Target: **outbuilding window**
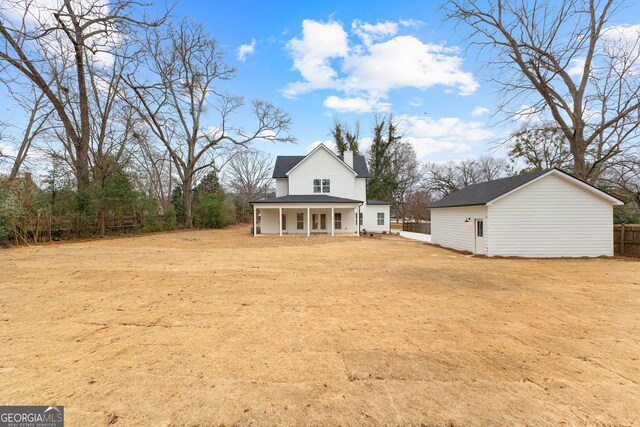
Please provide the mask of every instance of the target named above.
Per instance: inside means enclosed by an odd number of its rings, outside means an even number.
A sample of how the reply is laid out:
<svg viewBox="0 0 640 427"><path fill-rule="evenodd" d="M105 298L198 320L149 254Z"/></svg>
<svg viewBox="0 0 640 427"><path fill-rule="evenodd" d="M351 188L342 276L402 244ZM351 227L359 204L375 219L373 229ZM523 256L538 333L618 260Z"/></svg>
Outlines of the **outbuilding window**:
<svg viewBox="0 0 640 427"><path fill-rule="evenodd" d="M378 213L377 214L377 225L384 225L385 221L385 217L384 212L380 212Z"/></svg>

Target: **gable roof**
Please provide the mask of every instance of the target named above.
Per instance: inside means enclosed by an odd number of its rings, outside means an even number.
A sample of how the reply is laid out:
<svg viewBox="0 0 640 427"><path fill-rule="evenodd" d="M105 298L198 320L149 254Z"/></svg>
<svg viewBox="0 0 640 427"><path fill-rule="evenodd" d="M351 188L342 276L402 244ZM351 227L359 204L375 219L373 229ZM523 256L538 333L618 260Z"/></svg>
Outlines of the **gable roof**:
<svg viewBox="0 0 640 427"><path fill-rule="evenodd" d="M595 187L580 180L561 170L556 168L551 168L527 173L506 178L499 179L476 184L470 185L437 201L430 204L428 208L437 208L467 206L482 205L488 204L546 175L553 173L560 174L572 182L597 195L598 196L606 199L614 204L620 204L620 201Z"/></svg>
<svg viewBox="0 0 640 427"><path fill-rule="evenodd" d="M318 147L322 146L333 155L343 162L345 166L350 167L345 163L344 163L343 156L337 156L323 144L320 144L319 146L306 156L277 156L272 177L275 178L287 178L287 173L295 167L307 157L315 152ZM354 164L352 170L356 173L358 178L369 178L369 173L365 157L361 155L353 155L353 162Z"/></svg>

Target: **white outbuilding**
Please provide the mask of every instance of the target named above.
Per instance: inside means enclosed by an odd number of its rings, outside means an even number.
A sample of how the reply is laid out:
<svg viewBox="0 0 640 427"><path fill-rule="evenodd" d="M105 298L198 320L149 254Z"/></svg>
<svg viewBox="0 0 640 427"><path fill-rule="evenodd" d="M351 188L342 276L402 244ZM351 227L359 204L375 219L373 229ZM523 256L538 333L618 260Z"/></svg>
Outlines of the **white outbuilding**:
<svg viewBox="0 0 640 427"><path fill-rule="evenodd" d="M613 255L613 206L623 204L620 200L558 169L547 169L472 185L431 204L431 243L454 249L492 256L549 257L592 257Z"/></svg>

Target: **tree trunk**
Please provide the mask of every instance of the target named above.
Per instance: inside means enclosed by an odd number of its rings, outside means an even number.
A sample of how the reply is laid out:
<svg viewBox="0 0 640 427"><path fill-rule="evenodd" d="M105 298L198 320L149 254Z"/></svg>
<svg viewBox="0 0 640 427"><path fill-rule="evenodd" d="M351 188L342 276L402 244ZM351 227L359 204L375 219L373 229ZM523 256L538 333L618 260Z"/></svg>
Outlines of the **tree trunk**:
<svg viewBox="0 0 640 427"><path fill-rule="evenodd" d="M99 235L101 239L105 236L106 220L106 202L104 196L104 190L102 190L102 192L100 200L98 216L99 216Z"/></svg>
<svg viewBox="0 0 640 427"><path fill-rule="evenodd" d="M184 212L184 227L188 229L193 228L192 208L193 206L193 193L192 184L193 180L191 176L183 180L182 187L183 204Z"/></svg>
<svg viewBox="0 0 640 427"><path fill-rule="evenodd" d="M588 180L588 175L585 160L585 152L577 147L572 147L573 162L574 168L573 172L576 177L583 180Z"/></svg>
<svg viewBox="0 0 640 427"><path fill-rule="evenodd" d="M78 23L74 22L75 38L73 42L75 55L75 60L78 88L78 99L80 114L80 135L75 139L76 157L77 188L79 193L87 191L90 183L89 158L88 154L89 150L91 128L89 102L85 71L84 40L84 36Z"/></svg>
<svg viewBox="0 0 640 427"><path fill-rule="evenodd" d="M90 186L90 180L89 159L88 155L89 147L89 133L81 135L79 142L75 144L76 149L75 168L77 183L77 187L78 193L82 193L88 191Z"/></svg>

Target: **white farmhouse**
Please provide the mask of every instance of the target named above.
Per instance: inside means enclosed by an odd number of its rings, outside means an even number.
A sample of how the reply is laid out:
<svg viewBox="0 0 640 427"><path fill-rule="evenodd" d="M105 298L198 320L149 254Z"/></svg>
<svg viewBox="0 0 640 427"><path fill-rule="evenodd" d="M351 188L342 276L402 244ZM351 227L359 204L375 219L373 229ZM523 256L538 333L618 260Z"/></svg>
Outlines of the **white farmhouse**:
<svg viewBox="0 0 640 427"><path fill-rule="evenodd" d="M472 185L431 204L431 219L432 243L451 248L491 256L556 257L592 257L613 255L613 206L623 204L619 200L596 188L558 169L548 169Z"/></svg>
<svg viewBox="0 0 640 427"><path fill-rule="evenodd" d="M321 143L306 156L278 156L274 168L273 176L276 182L276 197L252 201L254 212L254 236L258 229L257 219L260 218L259 228L262 234L304 234L308 236L312 233L341 234L359 234L363 231L372 232L390 232L390 203L366 199L367 181L369 174L365 158L350 151L346 151L343 156L338 156Z"/></svg>

